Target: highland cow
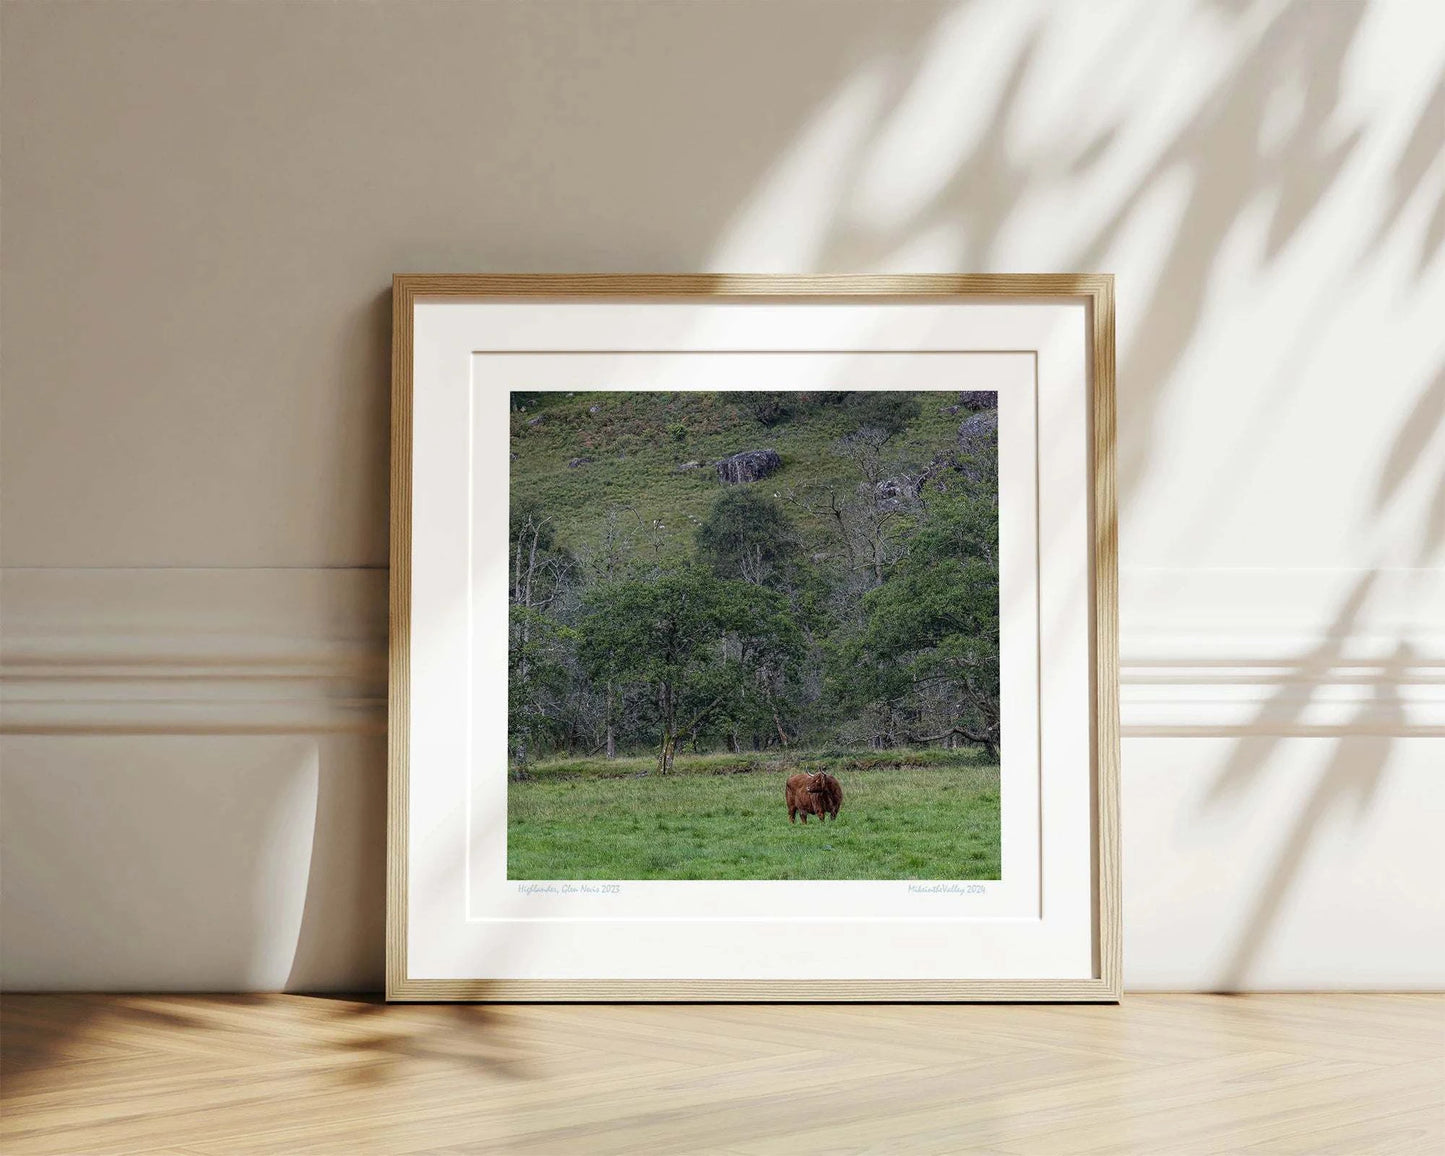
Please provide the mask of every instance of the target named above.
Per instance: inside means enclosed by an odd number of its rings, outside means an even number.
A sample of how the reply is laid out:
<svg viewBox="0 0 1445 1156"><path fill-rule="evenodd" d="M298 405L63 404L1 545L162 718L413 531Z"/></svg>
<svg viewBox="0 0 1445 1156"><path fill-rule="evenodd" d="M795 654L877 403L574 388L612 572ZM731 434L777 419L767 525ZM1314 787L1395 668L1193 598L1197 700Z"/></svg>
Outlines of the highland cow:
<svg viewBox="0 0 1445 1156"><path fill-rule="evenodd" d="M821 823L829 815L836 820L842 801L842 788L838 780L825 772L820 771L812 774L802 773L791 776L785 784L785 797L788 809L790 823L794 823L800 814L805 825L809 814L817 815Z"/></svg>

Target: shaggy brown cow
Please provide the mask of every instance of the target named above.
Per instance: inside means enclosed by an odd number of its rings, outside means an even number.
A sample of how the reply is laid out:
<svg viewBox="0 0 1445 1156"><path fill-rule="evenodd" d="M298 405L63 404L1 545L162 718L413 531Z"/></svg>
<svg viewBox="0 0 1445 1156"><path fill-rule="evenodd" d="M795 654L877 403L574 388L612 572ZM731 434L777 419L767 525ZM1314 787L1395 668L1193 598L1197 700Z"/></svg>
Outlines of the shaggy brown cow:
<svg viewBox="0 0 1445 1156"><path fill-rule="evenodd" d="M785 784L785 797L788 809L790 823L795 823L798 815L802 815L802 820L805 825L809 814L817 815L820 822L830 815L836 820L842 801L842 788L837 779L825 772L820 771L812 774L802 773L791 776Z"/></svg>

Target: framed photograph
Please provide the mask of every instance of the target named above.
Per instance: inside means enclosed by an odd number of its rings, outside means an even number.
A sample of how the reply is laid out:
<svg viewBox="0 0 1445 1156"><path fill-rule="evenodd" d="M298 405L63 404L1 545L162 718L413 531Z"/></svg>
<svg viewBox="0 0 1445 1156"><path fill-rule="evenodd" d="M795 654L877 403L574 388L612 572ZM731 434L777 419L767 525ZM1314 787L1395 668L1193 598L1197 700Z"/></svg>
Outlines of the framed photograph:
<svg viewBox="0 0 1445 1156"><path fill-rule="evenodd" d="M391 1000L1115 1000L1120 992L1113 283L1109 276L396 276L394 290L387 994Z"/></svg>

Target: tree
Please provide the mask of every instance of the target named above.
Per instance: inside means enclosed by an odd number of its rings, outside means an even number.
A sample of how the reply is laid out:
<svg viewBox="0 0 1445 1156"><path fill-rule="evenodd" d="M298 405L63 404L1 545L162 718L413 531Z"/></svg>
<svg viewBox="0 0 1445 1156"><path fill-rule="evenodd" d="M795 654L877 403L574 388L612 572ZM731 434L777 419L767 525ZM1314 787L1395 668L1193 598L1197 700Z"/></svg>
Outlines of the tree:
<svg viewBox="0 0 1445 1156"><path fill-rule="evenodd" d="M856 414L861 427L878 429L890 436L900 433L919 415L921 407L915 395L901 391L856 392L849 396L850 406Z"/></svg>
<svg viewBox="0 0 1445 1156"><path fill-rule="evenodd" d="M549 613L563 593L575 567L569 553L555 545L551 520L528 509L513 511L510 534L509 685L509 733L516 775L523 778L538 739L555 731L559 714L556 706L566 698L565 648L569 634Z"/></svg>
<svg viewBox="0 0 1445 1156"><path fill-rule="evenodd" d="M657 772L671 773L678 740L741 707L751 688L766 696L779 678L786 678L786 661L800 649L800 640L781 596L743 582L722 580L698 565L685 565L662 571L654 580L614 583L595 590L579 627L579 657L592 678L619 685L642 685L654 696L660 730Z"/></svg>
<svg viewBox="0 0 1445 1156"><path fill-rule="evenodd" d="M711 673L712 684L720 694L709 718L725 728L729 748L739 750L738 732L745 728L756 735L771 730L785 748L797 737L788 733L791 723L784 720L793 713L798 661L806 648L790 601L778 592L757 585L735 581L723 584L725 633L718 662Z"/></svg>
<svg viewBox="0 0 1445 1156"><path fill-rule="evenodd" d="M695 684L722 632L717 579L696 567L685 567L662 573L656 580L623 582L601 588L593 596L580 626L580 658L593 677L610 683L643 682L655 692L662 725L658 766L659 773L670 773L686 693ZM684 731L696 723L682 720Z"/></svg>
<svg viewBox="0 0 1445 1156"><path fill-rule="evenodd" d="M920 733L909 728L905 736L913 742L934 742L957 736L982 745L996 758L1000 741L997 581L983 561L948 559L899 575L866 597L869 619L862 641L870 653L907 679L915 717L937 733ZM945 693L935 700L944 714L941 719L926 720L920 702L931 687Z"/></svg>
<svg viewBox="0 0 1445 1156"><path fill-rule="evenodd" d="M911 498L919 472L903 459L884 455L892 434L870 426L839 439L832 448L834 455L846 464L854 479L850 486L830 482L807 487L789 496L791 501L822 522L849 570L864 574L866 587L882 584L887 568L903 553L905 532L911 524L906 516L913 512ZM906 492L909 500L889 496Z"/></svg>
<svg viewBox="0 0 1445 1156"><path fill-rule="evenodd" d="M516 779L527 778L528 765L537 747L543 740L556 738L562 723L562 705L567 701L568 679L565 662L572 632L544 613L513 604L509 617L509 669L508 728Z"/></svg>
<svg viewBox="0 0 1445 1156"><path fill-rule="evenodd" d="M575 561L570 552L556 544L555 531L551 518L526 507L512 512L510 524L510 596L512 604L532 609L547 609L561 593L573 575Z"/></svg>
<svg viewBox="0 0 1445 1156"><path fill-rule="evenodd" d="M795 413L798 394L774 391L739 391L731 395L733 400L765 427L770 428L790 418Z"/></svg>
<svg viewBox="0 0 1445 1156"><path fill-rule="evenodd" d="M864 650L895 673L906 676L914 714L938 733L907 732L908 741L929 742L960 737L983 746L997 758L1000 741L999 631L996 499L990 489L975 485L932 494L928 518L887 582L864 597L866 624L861 640ZM942 712L942 718L926 719L920 704L930 697Z"/></svg>
<svg viewBox="0 0 1445 1156"><path fill-rule="evenodd" d="M695 539L699 557L711 567L717 576L762 585L776 585L797 557L800 545L793 524L774 499L757 494L748 488L729 488L718 497L708 517L697 529Z"/></svg>

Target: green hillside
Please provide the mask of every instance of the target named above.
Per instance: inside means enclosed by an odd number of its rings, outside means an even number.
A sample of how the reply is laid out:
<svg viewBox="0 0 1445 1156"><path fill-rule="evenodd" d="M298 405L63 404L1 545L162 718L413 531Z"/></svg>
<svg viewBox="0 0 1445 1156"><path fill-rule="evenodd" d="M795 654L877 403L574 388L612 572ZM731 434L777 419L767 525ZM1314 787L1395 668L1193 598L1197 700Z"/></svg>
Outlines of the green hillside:
<svg viewBox="0 0 1445 1156"><path fill-rule="evenodd" d="M898 391L781 392L632 392L512 393L510 423L511 744L516 772L556 754L657 752L659 772L668 774L677 753L833 745L878 747L970 743L998 750L996 394Z"/></svg>
<svg viewBox="0 0 1445 1156"><path fill-rule="evenodd" d="M601 516L609 507L633 509L648 527L660 522L657 534L671 554L689 551L696 525L706 518L722 487L713 463L740 451L770 448L781 454L782 468L756 486L785 497L807 487L857 485L850 464L836 452L839 439L857 432L869 415L855 406L820 407L804 420L785 420L767 427L725 393L578 393L514 394L511 418L512 508L544 510L552 518L559 544L575 550L595 543L602 526ZM953 446L959 424L955 393L916 393L919 413L889 444L891 458L925 465L939 450ZM826 547L826 528L804 510L789 508L807 549ZM573 468L568 463L581 458L592 459ZM701 463L694 469L678 469L688 462Z"/></svg>

